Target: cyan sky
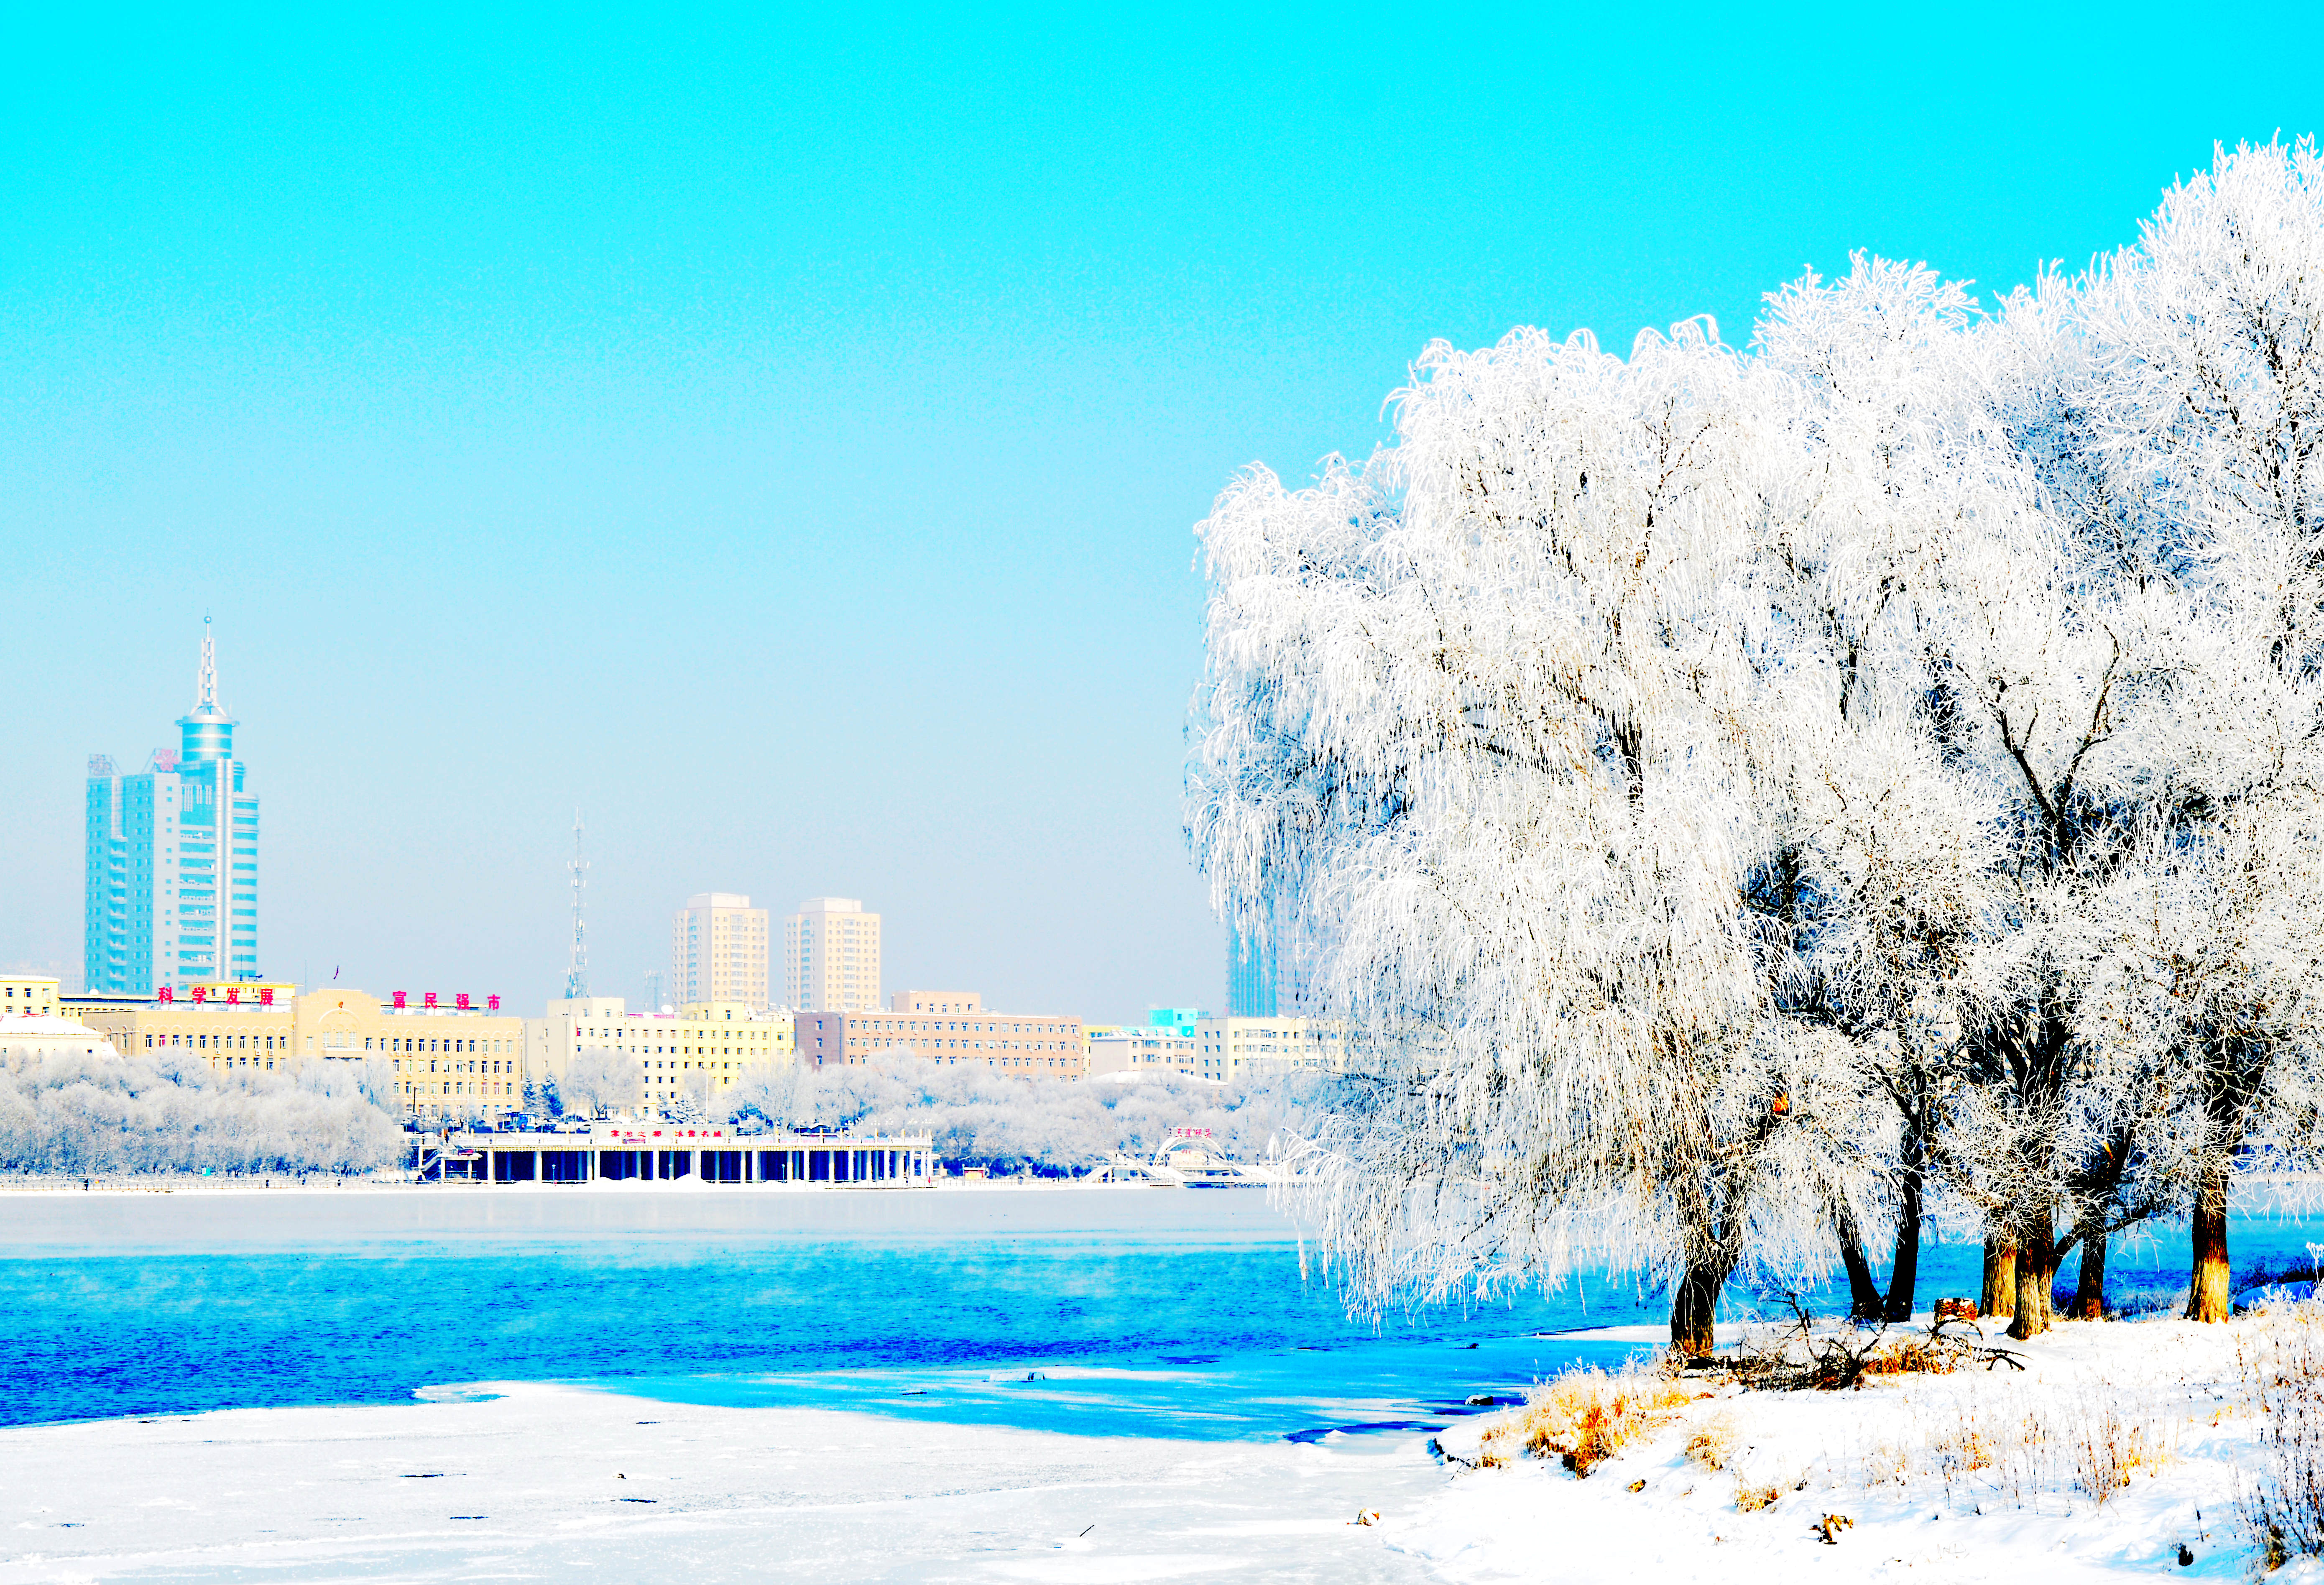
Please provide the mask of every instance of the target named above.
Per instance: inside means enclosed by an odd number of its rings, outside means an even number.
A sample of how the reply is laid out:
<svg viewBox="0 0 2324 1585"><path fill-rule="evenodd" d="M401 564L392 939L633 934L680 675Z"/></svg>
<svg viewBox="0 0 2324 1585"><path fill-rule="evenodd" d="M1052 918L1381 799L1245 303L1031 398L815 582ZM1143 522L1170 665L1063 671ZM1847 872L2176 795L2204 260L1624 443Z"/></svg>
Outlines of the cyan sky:
<svg viewBox="0 0 2324 1585"><path fill-rule="evenodd" d="M781 912L810 894L857 895L887 916L887 984L978 989L1001 1008L1111 1018L1219 999L1221 944L1178 834L1178 762L1202 609L1188 529L1234 469L1255 459L1304 480L1326 451L1373 446L1384 398L1430 337L1479 346L1517 324L1593 327L1609 345L1702 310L1741 341L1761 291L1862 248L1923 260L1991 291L2129 240L2163 187L2223 141L2305 134L2324 122L2317 13L2090 11L2053 25L2010 11L1801 11L1570 22L1549 11L1196 14L676 15L413 14L374 25L118 15L97 32L0 22L0 536L11 598L0 635L12 732L0 767L0 961L78 972L83 757L141 761L189 703L201 615L217 617L223 688L266 806L265 971L384 989L500 991L530 1011L562 983L567 834L576 804L590 823L593 985L635 999L687 892L742 889Z"/></svg>

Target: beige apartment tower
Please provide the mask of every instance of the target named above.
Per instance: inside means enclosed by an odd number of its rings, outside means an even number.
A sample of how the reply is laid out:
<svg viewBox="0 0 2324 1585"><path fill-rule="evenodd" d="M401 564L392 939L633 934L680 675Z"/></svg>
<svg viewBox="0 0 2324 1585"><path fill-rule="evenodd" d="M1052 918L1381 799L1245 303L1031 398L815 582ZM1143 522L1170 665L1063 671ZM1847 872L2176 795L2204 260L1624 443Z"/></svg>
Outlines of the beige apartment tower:
<svg viewBox="0 0 2324 1585"><path fill-rule="evenodd" d="M746 894L703 893L691 896L674 918L670 979L667 995L673 1005L741 1003L760 1013L770 1009L770 913L765 908L752 908Z"/></svg>
<svg viewBox="0 0 2324 1585"><path fill-rule="evenodd" d="M881 915L863 911L860 900L837 898L809 898L786 920L784 958L786 995L793 1009L811 1012L872 1012L880 1008L881 963Z"/></svg>

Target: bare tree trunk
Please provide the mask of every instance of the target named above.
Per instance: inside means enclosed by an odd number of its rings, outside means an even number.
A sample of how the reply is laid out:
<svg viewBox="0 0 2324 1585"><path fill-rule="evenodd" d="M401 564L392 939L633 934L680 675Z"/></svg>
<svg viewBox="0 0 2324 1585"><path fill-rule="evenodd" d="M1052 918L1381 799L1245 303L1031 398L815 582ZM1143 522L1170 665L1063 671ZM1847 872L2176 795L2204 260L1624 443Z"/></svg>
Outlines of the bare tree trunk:
<svg viewBox="0 0 2324 1585"><path fill-rule="evenodd" d="M2076 1294L2070 1313L2073 1318L2084 1320L2104 1319L2104 1286L2109 1236L2101 1219L2084 1228L2081 1236L2081 1257Z"/></svg>
<svg viewBox="0 0 2324 1585"><path fill-rule="evenodd" d="M1908 1322L1914 1313L1922 1218L1922 1170L1916 1166L1908 1167L1900 1178L1900 1199L1891 1276L1883 1313L1886 1320L1892 1322Z"/></svg>
<svg viewBox="0 0 2324 1585"><path fill-rule="evenodd" d="M1671 1345L1674 1352L1688 1359L1706 1359L1715 1352L1713 1323L1716 1303L1728 1272L1716 1266L1690 1262L1674 1291L1670 1327Z"/></svg>
<svg viewBox="0 0 2324 1585"><path fill-rule="evenodd" d="M2206 1164L2195 1196L2192 1219L2192 1261L2190 1304L2185 1313L2189 1320L2209 1322L2225 1322L2231 1313L2231 1283L2227 1223L2228 1177L2225 1163Z"/></svg>
<svg viewBox="0 0 2324 1585"><path fill-rule="evenodd" d="M2015 1313L2017 1251L2015 1240L1997 1230L1989 1230L1984 1247L1982 1290L1979 1304L1980 1313L1988 1316L2005 1316Z"/></svg>
<svg viewBox="0 0 2324 1585"><path fill-rule="evenodd" d="M2022 1341L2050 1329L2052 1316L2052 1289L2054 1280L2055 1261L2051 1209L2046 1203L2024 1214L2017 1223L2015 1304L2008 1335Z"/></svg>
<svg viewBox="0 0 2324 1585"><path fill-rule="evenodd" d="M1843 1197L1834 1201L1834 1214L1841 1258L1849 1280L1851 1297L1850 1317L1858 1320L1877 1320L1882 1316L1883 1300L1862 1248L1859 1230L1851 1207Z"/></svg>

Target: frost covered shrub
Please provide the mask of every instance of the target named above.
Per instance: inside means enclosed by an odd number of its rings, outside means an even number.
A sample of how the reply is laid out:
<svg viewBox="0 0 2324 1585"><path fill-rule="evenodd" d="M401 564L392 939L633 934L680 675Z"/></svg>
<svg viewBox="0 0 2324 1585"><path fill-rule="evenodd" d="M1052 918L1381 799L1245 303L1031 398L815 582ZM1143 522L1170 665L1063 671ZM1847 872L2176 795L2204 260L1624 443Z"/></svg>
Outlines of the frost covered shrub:
<svg viewBox="0 0 2324 1585"><path fill-rule="evenodd" d="M815 1124L869 1130L928 1132L939 1158L1002 1170L1058 1171L1102 1160L1119 1152L1148 1154L1167 1141L1174 1128L1208 1128L1217 1150L1248 1160L1265 1157L1271 1138L1287 1119L1302 1116L1329 1080L1304 1074L1241 1092L1175 1077L1131 1084L1010 1078L977 1067L945 1067L909 1053L890 1053L861 1065L817 1069L803 1065L766 1074L725 1101L736 1117L757 1117L777 1126Z"/></svg>
<svg viewBox="0 0 2324 1585"><path fill-rule="evenodd" d="M2158 1471L2172 1449L2168 1430L2152 1406L2122 1390L2099 1387L2068 1401L2055 1422L2055 1433L2061 1442L2074 1487L2100 1507L2127 1486L2136 1470Z"/></svg>
<svg viewBox="0 0 2324 1585"><path fill-rule="evenodd" d="M1856 1480L1866 1488L1940 1483L1952 1507L1978 1507L1994 1499L2039 1511L2050 1498L2086 1497L2096 1507L2119 1494L2139 1470L2156 1474L2173 1453L2173 1417L2150 1391L2104 1381L2068 1384L1988 1379L1978 1375L1915 1414L1912 1429L1898 1433L1885 1430L1856 1451Z"/></svg>
<svg viewBox="0 0 2324 1585"><path fill-rule="evenodd" d="M182 1054L159 1052L126 1057L103 1051L96 1055L11 1055L0 1059L0 1170L82 1175L156 1172L363 1171L394 1160L402 1138L392 1105L393 1079L385 1064L326 1060L287 1071L219 1073Z"/></svg>
<svg viewBox="0 0 2324 1585"><path fill-rule="evenodd" d="M2271 1568L2295 1553L2324 1555L2324 1305L2312 1302L2273 1307L2253 1339L2238 1343L2237 1356L2245 1402L2259 1418L2258 1457L2239 1496L2241 1510Z"/></svg>

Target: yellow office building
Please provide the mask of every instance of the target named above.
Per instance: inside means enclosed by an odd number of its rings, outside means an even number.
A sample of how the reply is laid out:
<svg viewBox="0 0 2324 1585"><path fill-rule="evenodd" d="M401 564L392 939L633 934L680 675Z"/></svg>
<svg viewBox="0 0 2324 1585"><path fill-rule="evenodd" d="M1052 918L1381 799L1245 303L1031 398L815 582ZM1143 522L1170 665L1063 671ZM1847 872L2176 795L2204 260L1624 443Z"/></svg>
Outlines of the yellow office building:
<svg viewBox="0 0 2324 1585"><path fill-rule="evenodd" d="M54 1018L59 1016L59 981L56 977L23 974L0 972L0 1015Z"/></svg>
<svg viewBox="0 0 2324 1585"><path fill-rule="evenodd" d="M334 987L296 995L294 986L244 983L199 988L212 994L91 1011L83 1019L124 1052L185 1051L217 1070L275 1070L318 1059L387 1061L408 1110L428 1118L518 1111L522 1105L524 1020L490 1006L496 999L398 993L387 1000L361 991Z"/></svg>
<svg viewBox="0 0 2324 1585"><path fill-rule="evenodd" d="M576 1054L586 1048L605 1048L634 1057L639 1064L641 1098L649 1106L668 1104L688 1093L713 1101L746 1078L753 1068L794 1060L795 1037L790 1015L760 1016L741 1001L687 1004L677 1013L630 1012L622 998L578 998L551 1001L543 1018L523 1020L530 1072L563 1082Z"/></svg>

